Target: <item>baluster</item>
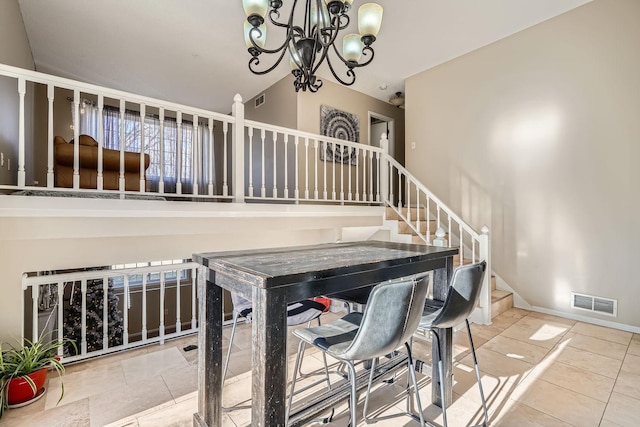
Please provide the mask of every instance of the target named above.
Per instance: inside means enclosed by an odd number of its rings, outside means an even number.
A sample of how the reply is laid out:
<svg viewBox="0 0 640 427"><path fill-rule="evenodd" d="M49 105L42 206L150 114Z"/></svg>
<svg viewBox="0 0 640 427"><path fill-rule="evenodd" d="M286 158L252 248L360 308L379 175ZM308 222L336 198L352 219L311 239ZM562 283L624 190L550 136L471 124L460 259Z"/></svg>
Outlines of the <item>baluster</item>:
<svg viewBox="0 0 640 427"><path fill-rule="evenodd" d="M164 170L165 166L164 151L164 124L165 114L164 107L159 107L159 123L160 127L159 140L159 176L158 191L160 194L164 194Z"/></svg>
<svg viewBox="0 0 640 427"><path fill-rule="evenodd" d="M477 262L476 257L476 240L471 234L470 237L472 245L472 263L476 263Z"/></svg>
<svg viewBox="0 0 640 427"><path fill-rule="evenodd" d="M401 192L402 186L402 174L400 168L397 169L398 173L397 177L398 179L398 208L402 214L402 190Z"/></svg>
<svg viewBox="0 0 640 427"><path fill-rule="evenodd" d="M201 173L199 165L201 158L199 127L199 119L198 115L193 114L193 119L192 148L191 152L192 170L192 194L196 195L199 194L199 181L201 177Z"/></svg>
<svg viewBox="0 0 640 427"><path fill-rule="evenodd" d="M193 267L191 271L192 285L192 304L191 311L192 315L191 324L191 329L195 329L197 326L196 310L197 310L196 296L196 292L197 286L196 287L197 269Z"/></svg>
<svg viewBox="0 0 640 427"><path fill-rule="evenodd" d="M277 133L276 131L272 131L273 147L273 187L272 196L274 199L278 197L277 190L277 158L276 151Z"/></svg>
<svg viewBox="0 0 640 427"><path fill-rule="evenodd" d="M80 94L79 90L75 89L74 92L74 112L75 118L73 126L74 130L74 155L73 178L73 189L80 189L79 162L79 139L80 117L79 119L80 111L80 101L79 103Z"/></svg>
<svg viewBox="0 0 640 427"><path fill-rule="evenodd" d="M58 326L57 335L57 339L60 344L62 344L64 337L63 315L64 307L64 282L56 282L57 292L57 316L58 320L57 324ZM57 348L58 356L63 357L63 346L61 345Z"/></svg>
<svg viewBox="0 0 640 427"><path fill-rule="evenodd" d="M314 200L318 200L319 194L318 183L319 185L318 174L318 168L319 170L318 159L319 155L318 150L318 145L319 141L316 139L314 139L313 147L314 151L314 175L315 173L314 180ZM307 159L307 168L309 168L309 164ZM325 197L326 199L326 192ZM308 194L307 197L308 199Z"/></svg>
<svg viewBox="0 0 640 427"><path fill-rule="evenodd" d="M140 165L139 188L139 192L145 192L146 188L145 187L145 158L144 154L145 140L145 127L144 125L146 113L146 106L143 102L140 105Z"/></svg>
<svg viewBox="0 0 640 427"><path fill-rule="evenodd" d="M253 166L252 168L253 160L252 150L253 142L253 127L248 127L249 147L249 153L248 157L249 161L249 178L248 193L249 197L254 197L253 188Z"/></svg>
<svg viewBox="0 0 640 427"><path fill-rule="evenodd" d="M348 146L349 152L348 151L349 154L347 166L348 174L348 194L347 198L350 202L353 199L352 194L352 171L351 158L350 153L351 155L351 148L352 147ZM357 165L356 163L356 167L357 169Z"/></svg>
<svg viewBox="0 0 640 427"><path fill-rule="evenodd" d="M146 290L147 282L147 275L142 273L142 341L143 343L147 341L147 294Z"/></svg>
<svg viewBox="0 0 640 427"><path fill-rule="evenodd" d="M81 329L81 355L87 355L86 327L87 329L86 319L87 311L86 313L87 280L82 278L81 283Z"/></svg>
<svg viewBox="0 0 640 427"><path fill-rule="evenodd" d="M332 161L332 200L337 200L336 197L336 150L337 144L335 143L331 143L332 145L333 158Z"/></svg>
<svg viewBox="0 0 640 427"><path fill-rule="evenodd" d="M165 327L165 309L164 311L165 303L165 276L164 272L160 272L160 282L159 305L160 305L159 310L159 342L164 345ZM147 276L146 272L144 275Z"/></svg>
<svg viewBox="0 0 640 427"><path fill-rule="evenodd" d="M394 197L393 176L393 172L394 166L392 166L389 162L389 173L387 177L384 178L389 181L389 204L393 206L394 206Z"/></svg>
<svg viewBox="0 0 640 427"><path fill-rule="evenodd" d="M462 224L459 224L459 237L460 257L460 265L463 265L463 256L462 256L464 244L463 233L463 229ZM451 239L452 237L450 233L448 237L449 243L449 247L451 247ZM473 240L471 240L471 244L473 247ZM472 259L473 261L473 257L472 255Z"/></svg>
<svg viewBox="0 0 640 427"><path fill-rule="evenodd" d="M54 153L53 155L54 148L53 143L54 137L53 130L54 104L53 106L54 98L54 87L52 84L48 84L47 87L48 109L48 135L47 139L48 143L47 179L47 188L54 188L54 171L53 167L54 163Z"/></svg>
<svg viewBox="0 0 640 427"><path fill-rule="evenodd" d="M227 165L228 159L228 146L227 148L228 140L228 127L229 123L225 121L223 124L223 196L228 196L228 180L227 173L228 175L227 169L228 169ZM249 141L249 146L251 149L251 138ZM249 159L251 162L251 155L249 155ZM251 187L251 179L249 184ZM249 194L252 195L251 191ZM249 170L251 173L251 168Z"/></svg>
<svg viewBox="0 0 640 427"><path fill-rule="evenodd" d="M176 187L176 194L182 194L182 161L183 163L182 154L182 112L177 110L177 139L176 162L177 166Z"/></svg>
<svg viewBox="0 0 640 427"><path fill-rule="evenodd" d="M324 184L323 199L326 200L328 199L328 195L327 174L328 150L328 145L329 143L325 141L326 142L322 142L322 148L324 151L324 160L323 164L324 174Z"/></svg>
<svg viewBox="0 0 640 427"><path fill-rule="evenodd" d="M213 181L213 167L214 155L213 155L215 147L214 141L213 126L213 118L210 117L208 120L208 133L209 137L208 162L208 190L207 192L209 196L212 196L214 192Z"/></svg>
<svg viewBox="0 0 640 427"><path fill-rule="evenodd" d="M440 228L441 226L441 218L440 214L441 210L439 203L436 207L437 211L437 228Z"/></svg>
<svg viewBox="0 0 640 427"><path fill-rule="evenodd" d="M418 234L421 235L420 218L420 193L417 183L416 185L416 227L418 231Z"/></svg>
<svg viewBox="0 0 640 427"><path fill-rule="evenodd" d="M362 200L367 202L367 167L366 169L367 159L369 151L363 148L362 153ZM356 199L358 199L358 195L357 193L358 189L358 185L356 183Z"/></svg>
<svg viewBox="0 0 640 427"><path fill-rule="evenodd" d="M284 198L287 199L289 198L288 189L288 143L289 135L287 134L283 134L284 136Z"/></svg>
<svg viewBox="0 0 640 427"><path fill-rule="evenodd" d="M299 179L299 137L300 136L296 135L294 140L295 154L294 160L295 168L294 182L295 181L294 197L297 203L299 202L299 183L298 185Z"/></svg>
<svg viewBox="0 0 640 427"><path fill-rule="evenodd" d="M125 102L122 98L119 105L120 121L120 138L119 142L120 156L120 162L119 191L125 191L124 157L125 147L125 106L126 106Z"/></svg>
<svg viewBox="0 0 640 427"><path fill-rule="evenodd" d="M408 177L409 176L404 175L405 179L406 187L406 191L407 199L406 197L407 215L407 222L411 223L412 219L411 206L411 202L410 195L411 197L410 186L410 181ZM419 233L419 228L418 231Z"/></svg>
<svg viewBox="0 0 640 427"><path fill-rule="evenodd" d="M18 129L19 133L18 138L18 187L23 188L26 184L25 159L25 106L26 82L24 78L20 77L18 79L19 107L19 118ZM76 152L77 150L77 144L76 146ZM75 157L76 160L79 157Z"/></svg>
<svg viewBox="0 0 640 427"><path fill-rule="evenodd" d="M179 333L181 330L181 315L180 304L181 300L180 291L180 280L181 270L177 268L176 273L176 333Z"/></svg>
<svg viewBox="0 0 640 427"><path fill-rule="evenodd" d="M381 176L382 165L381 164L381 153L376 153L377 167L377 182L376 197L376 201L380 203L381 201L381 191L380 193L381 185L381 179L383 179ZM385 177L384 179L389 179Z"/></svg>
<svg viewBox="0 0 640 427"><path fill-rule="evenodd" d="M308 137L305 137L305 199L308 200L309 196L309 163L308 159L309 153L309 141Z"/></svg>
<svg viewBox="0 0 640 427"><path fill-rule="evenodd" d="M40 284L31 284L32 309L32 334L31 341L35 342L39 340L39 334L38 327L39 325L38 316L40 289Z"/></svg>
<svg viewBox="0 0 640 427"><path fill-rule="evenodd" d="M109 300L108 297L108 279L105 275L102 279L103 287L103 325L102 323L103 329L103 343L102 350L105 351L109 348L108 329L109 322L108 321Z"/></svg>
<svg viewBox="0 0 640 427"><path fill-rule="evenodd" d="M377 152L375 160L373 157L373 150L369 159L369 201L373 202L373 187L375 183L373 181L373 170L374 160L376 165L378 164L378 158L379 154ZM376 199L379 203L380 199L380 184L378 181L376 191ZM380 180L380 168L378 168L378 174L377 176Z"/></svg>
<svg viewBox="0 0 640 427"><path fill-rule="evenodd" d="M447 235L448 243L449 241L448 247L452 247L451 238L452 228L451 221L451 217L449 213L448 215L448 226L447 230L448 236ZM463 243L462 226L463 225L459 224L459 229L460 231L459 235L460 243L459 241L461 247Z"/></svg>
<svg viewBox="0 0 640 427"><path fill-rule="evenodd" d="M265 146L266 132L264 128L261 131L261 198L266 198L265 174L265 159L266 155L265 150Z"/></svg>
<svg viewBox="0 0 640 427"><path fill-rule="evenodd" d="M129 311L131 302L130 298L129 283L129 275L123 275L124 294L123 315L123 343L126 348L129 342L129 333L128 329L129 325Z"/></svg>
<svg viewBox="0 0 640 427"><path fill-rule="evenodd" d="M426 229L427 237L427 244L430 244L431 240L431 230L430 209L430 200L428 194L425 193L426 201L426 209L425 218L427 225L427 231Z"/></svg>
<svg viewBox="0 0 640 427"><path fill-rule="evenodd" d="M104 189L103 164L104 135L103 122L103 118L104 98L102 94L98 94L98 154L97 177L97 189L101 191Z"/></svg>

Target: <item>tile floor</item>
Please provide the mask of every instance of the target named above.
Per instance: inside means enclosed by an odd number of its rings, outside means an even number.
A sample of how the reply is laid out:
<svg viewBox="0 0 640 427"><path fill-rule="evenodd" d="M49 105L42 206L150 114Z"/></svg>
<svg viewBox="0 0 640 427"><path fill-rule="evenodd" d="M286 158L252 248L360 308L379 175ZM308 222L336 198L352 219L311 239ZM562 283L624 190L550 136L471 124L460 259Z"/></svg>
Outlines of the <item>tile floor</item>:
<svg viewBox="0 0 640 427"><path fill-rule="evenodd" d="M596 326L518 309L512 309L495 318L491 326L472 325L492 426L516 426L635 427L640 425L640 335ZM59 379L50 379L45 397L27 407L9 410L0 421L0 426L122 426L143 427L192 425L192 415L197 409L196 383L197 351L183 352L185 346L196 342L196 337L192 336L68 366L64 377L65 395L59 403ZM464 330L455 336L454 401L448 410L449 426L471 426L481 420L480 400ZM225 404L249 404L250 382L250 326L241 324L238 331L225 392ZM416 422L401 414L404 407L402 380L394 384L377 386L372 395L373 415L381 417L378 426L418 426ZM250 425L250 409L240 409L224 414L223 426ZM321 370L322 358L316 350L308 349L304 364L304 371ZM347 426L349 408L344 404L336 408L333 426ZM419 374L423 404L430 402L431 386L429 378ZM438 426L442 422L439 409L431 405L424 408L424 416ZM415 350L419 359L430 361L430 344L416 341ZM289 362L293 364L295 345L291 345ZM230 328L226 328L224 342L226 350ZM325 322L337 315L329 313Z"/></svg>

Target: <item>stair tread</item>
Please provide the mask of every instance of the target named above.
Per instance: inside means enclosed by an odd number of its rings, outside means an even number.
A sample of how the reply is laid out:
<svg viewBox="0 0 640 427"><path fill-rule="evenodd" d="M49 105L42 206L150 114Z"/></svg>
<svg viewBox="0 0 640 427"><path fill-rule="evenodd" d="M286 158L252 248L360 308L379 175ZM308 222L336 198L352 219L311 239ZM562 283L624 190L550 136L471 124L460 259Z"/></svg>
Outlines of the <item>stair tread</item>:
<svg viewBox="0 0 640 427"><path fill-rule="evenodd" d="M491 294L492 303L508 297L514 293L506 291L498 290L493 290Z"/></svg>

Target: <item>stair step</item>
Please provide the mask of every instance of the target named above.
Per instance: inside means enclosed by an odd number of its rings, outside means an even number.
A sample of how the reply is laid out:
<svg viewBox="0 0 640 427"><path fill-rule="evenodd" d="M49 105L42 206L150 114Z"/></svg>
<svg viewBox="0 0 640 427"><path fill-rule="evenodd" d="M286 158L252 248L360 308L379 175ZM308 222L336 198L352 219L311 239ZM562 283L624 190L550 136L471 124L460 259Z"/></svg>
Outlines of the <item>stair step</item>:
<svg viewBox="0 0 640 427"><path fill-rule="evenodd" d="M419 212L421 222L424 221L426 217L426 213L425 209L421 208L403 208L405 207L399 209L403 215L407 216L407 209L410 209L411 215L411 220L415 220ZM386 207L386 218L391 220L396 219L400 219L399 215L395 211L392 207Z"/></svg>
<svg viewBox="0 0 640 427"><path fill-rule="evenodd" d="M513 293L505 291L498 290L494 290L491 295L492 303L491 314L492 318L493 318L513 307Z"/></svg>
<svg viewBox="0 0 640 427"><path fill-rule="evenodd" d="M413 220L411 225L403 220L399 220L398 229L399 233L404 234L412 234L414 232L410 225L416 226L416 222ZM431 219L429 226L429 230L432 235L435 234L437 227L437 221ZM420 233L425 234L427 230L427 221L420 221Z"/></svg>

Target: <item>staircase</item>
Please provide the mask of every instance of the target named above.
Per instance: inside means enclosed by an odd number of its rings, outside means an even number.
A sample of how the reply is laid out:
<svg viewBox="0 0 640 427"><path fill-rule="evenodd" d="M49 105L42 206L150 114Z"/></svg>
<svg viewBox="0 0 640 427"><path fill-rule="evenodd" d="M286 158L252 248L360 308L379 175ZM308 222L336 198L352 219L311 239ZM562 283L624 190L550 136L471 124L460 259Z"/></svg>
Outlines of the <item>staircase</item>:
<svg viewBox="0 0 640 427"><path fill-rule="evenodd" d="M414 232L410 225L403 220L393 208L386 207L385 226L390 229L392 240L405 243L425 244L423 240ZM513 307L514 303L512 292L505 291L496 289L496 277L492 273L491 280L491 317L493 318ZM410 217L416 219L416 215L420 215L420 231L424 234L427 230L427 222L425 219L425 209L410 208ZM435 233L438 226L436 220L430 220L428 226L432 243L436 237ZM460 265L459 255L454 256L454 265ZM464 259L462 263L466 264L471 263L471 259ZM407 216L407 208L403 208L403 214ZM444 239L448 239L448 234L445 234Z"/></svg>

